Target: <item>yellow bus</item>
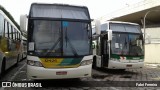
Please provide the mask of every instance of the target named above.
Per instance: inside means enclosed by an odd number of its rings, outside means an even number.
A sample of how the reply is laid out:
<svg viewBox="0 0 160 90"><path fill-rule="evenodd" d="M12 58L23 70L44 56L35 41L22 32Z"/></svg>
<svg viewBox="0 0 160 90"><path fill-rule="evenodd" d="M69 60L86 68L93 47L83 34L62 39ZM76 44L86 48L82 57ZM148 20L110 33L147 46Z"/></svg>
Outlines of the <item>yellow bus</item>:
<svg viewBox="0 0 160 90"><path fill-rule="evenodd" d="M88 8L84 6L77 6L61 4L41 4L35 3L31 5L31 7L30 12L28 18L28 23L27 21L28 27L27 31L28 29L27 47L28 45L27 54L27 77L30 79L55 79L72 78L91 77L92 63L92 47L91 49L92 44L91 21L90 16L88 10ZM25 18L20 21L24 21L24 23L19 26L25 29L25 27L21 26L22 25L26 26L26 20L25 16L20 16Z"/></svg>
<svg viewBox="0 0 160 90"><path fill-rule="evenodd" d="M7 13L4 13L4 9L2 10L0 10L0 73L1 75L4 74L5 71L9 68L14 65L17 65L19 60L21 57L21 33L17 27L16 27L15 23L12 22L10 18L5 14Z"/></svg>

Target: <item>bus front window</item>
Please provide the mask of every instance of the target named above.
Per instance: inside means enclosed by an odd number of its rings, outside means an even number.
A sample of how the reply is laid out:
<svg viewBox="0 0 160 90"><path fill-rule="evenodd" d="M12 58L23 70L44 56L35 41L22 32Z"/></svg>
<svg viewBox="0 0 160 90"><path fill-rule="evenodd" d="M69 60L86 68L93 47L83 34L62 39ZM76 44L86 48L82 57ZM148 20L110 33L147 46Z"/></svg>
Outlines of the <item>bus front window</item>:
<svg viewBox="0 0 160 90"><path fill-rule="evenodd" d="M142 36L139 34L129 34L115 33L114 32L113 37L111 44L111 48L112 54L124 55L139 56L143 55L143 38L139 38Z"/></svg>
<svg viewBox="0 0 160 90"><path fill-rule="evenodd" d="M90 53L90 47L91 49L90 43L91 31L88 23L78 22L59 21L55 21L39 20L33 20L33 33L31 42L34 42L35 44L35 53L41 56L74 56L85 55L89 55Z"/></svg>
<svg viewBox="0 0 160 90"><path fill-rule="evenodd" d="M48 53L48 52L51 53L52 53L52 55L60 56L61 55L60 48L60 31L61 33L60 28L61 26L60 21L50 21L38 20L34 20L34 24L33 35L32 40L33 38L33 42L35 42L35 52L38 54L43 55L44 53L44 55Z"/></svg>
<svg viewBox="0 0 160 90"><path fill-rule="evenodd" d="M129 36L129 48L130 46L129 50L129 54L132 55L143 55L143 38L140 37L143 35L136 35L131 34L127 35Z"/></svg>
<svg viewBox="0 0 160 90"><path fill-rule="evenodd" d="M64 33L63 34L63 44L64 56L82 55L88 55L90 51L90 38L91 40L90 36L91 38L90 34L87 34L91 31L87 23L77 22L68 22L68 26L64 27L63 28Z"/></svg>

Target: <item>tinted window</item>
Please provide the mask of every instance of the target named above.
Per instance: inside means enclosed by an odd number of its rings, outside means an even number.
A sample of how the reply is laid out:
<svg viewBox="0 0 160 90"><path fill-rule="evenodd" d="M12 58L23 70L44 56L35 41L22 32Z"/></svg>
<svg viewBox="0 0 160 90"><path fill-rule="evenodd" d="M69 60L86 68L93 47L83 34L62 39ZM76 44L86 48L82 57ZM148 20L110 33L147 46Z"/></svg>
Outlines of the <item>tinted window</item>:
<svg viewBox="0 0 160 90"><path fill-rule="evenodd" d="M111 43L111 48L112 54L125 55L133 55L135 56L144 55L144 53L143 50L144 52L143 44L144 46L143 41L143 36L140 34L125 34L117 33L113 33L113 37Z"/></svg>
<svg viewBox="0 0 160 90"><path fill-rule="evenodd" d="M8 34L9 36L8 32L9 30L8 23L5 19L5 37L9 38L7 37L9 37Z"/></svg>
<svg viewBox="0 0 160 90"><path fill-rule="evenodd" d="M3 33L3 28L4 24L2 23L4 23L4 19L0 13L0 35L4 34Z"/></svg>
<svg viewBox="0 0 160 90"><path fill-rule="evenodd" d="M16 29L12 28L13 34L13 38L15 41L15 30Z"/></svg>
<svg viewBox="0 0 160 90"><path fill-rule="evenodd" d="M18 36L17 31L15 31L16 39L17 40L18 40Z"/></svg>
<svg viewBox="0 0 160 90"><path fill-rule="evenodd" d="M128 32L137 33L141 33L139 25L126 24L118 23L111 23L110 25L110 29L117 32Z"/></svg>
<svg viewBox="0 0 160 90"><path fill-rule="evenodd" d="M19 40L19 32L17 30L17 40Z"/></svg>
<svg viewBox="0 0 160 90"><path fill-rule="evenodd" d="M12 39L12 33L11 26L8 22L8 28L9 26L8 30L9 28L9 38Z"/></svg>
<svg viewBox="0 0 160 90"><path fill-rule="evenodd" d="M59 56L67 56L82 55L86 55L90 54L90 46L91 32L91 28L88 23L80 22L76 22L60 21L56 21L38 20L34 20L34 21L33 25L29 25L34 27L33 31L33 35L31 41L35 43L35 49L36 53L40 54L41 55L46 55ZM47 52L49 53L51 54L47 54Z"/></svg>
<svg viewBox="0 0 160 90"><path fill-rule="evenodd" d="M88 23L76 22L68 22L67 21L68 25L64 27L63 25L63 40L64 48L63 46L64 54L68 56L69 55L77 55L75 54L81 55L85 55L89 54L90 44L89 40L90 38L89 31L91 31L89 27L89 24Z"/></svg>

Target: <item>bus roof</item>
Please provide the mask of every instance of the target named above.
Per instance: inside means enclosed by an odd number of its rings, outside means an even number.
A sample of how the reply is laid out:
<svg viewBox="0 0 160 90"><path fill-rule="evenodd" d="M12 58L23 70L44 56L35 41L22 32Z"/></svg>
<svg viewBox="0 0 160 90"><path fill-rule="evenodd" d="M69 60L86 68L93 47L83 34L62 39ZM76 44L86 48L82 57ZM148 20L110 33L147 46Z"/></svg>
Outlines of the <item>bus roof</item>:
<svg viewBox="0 0 160 90"><path fill-rule="evenodd" d="M0 9L0 13L13 27L14 25L14 27L17 31L21 33L21 32L14 22L1 10Z"/></svg>
<svg viewBox="0 0 160 90"><path fill-rule="evenodd" d="M90 20L89 12L87 7L83 6L78 6L63 4L53 4L37 3L33 3L31 6L29 17L36 17L51 18L56 18L61 19L59 18L70 19L75 19L86 20Z"/></svg>
<svg viewBox="0 0 160 90"><path fill-rule="evenodd" d="M128 22L118 21L107 21L104 23L117 23L130 24L134 25L138 25L140 24Z"/></svg>
<svg viewBox="0 0 160 90"><path fill-rule="evenodd" d="M139 26L139 24L127 22L117 21L107 21L99 26L101 26L101 32L107 32L105 31L109 30L109 28L107 24L111 23L118 24L127 24L125 25L129 24L127 25ZM123 30L118 29L114 30L113 28L113 32L123 32L136 33L141 33L143 32L139 30L141 29L137 29L131 30L133 29L125 31ZM92 34L95 35L96 33L96 32L95 28L92 28Z"/></svg>
<svg viewBox="0 0 160 90"><path fill-rule="evenodd" d="M0 11L4 13L15 25L19 30L20 28L19 26L12 16L4 7L0 5Z"/></svg>

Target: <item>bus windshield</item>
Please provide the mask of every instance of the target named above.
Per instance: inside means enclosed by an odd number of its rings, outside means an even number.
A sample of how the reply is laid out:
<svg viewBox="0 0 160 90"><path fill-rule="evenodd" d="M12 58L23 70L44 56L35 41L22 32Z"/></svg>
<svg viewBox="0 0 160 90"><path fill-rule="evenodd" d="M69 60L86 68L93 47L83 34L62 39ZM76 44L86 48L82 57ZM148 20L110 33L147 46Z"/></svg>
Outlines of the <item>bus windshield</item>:
<svg viewBox="0 0 160 90"><path fill-rule="evenodd" d="M144 55L144 51L143 53L144 49L143 38L142 34L125 33L124 33L113 33L113 38L111 42L111 48L112 54L125 55L135 56L139 56Z"/></svg>
<svg viewBox="0 0 160 90"><path fill-rule="evenodd" d="M31 37L31 42L34 42L35 48L35 54L39 55L40 56L76 56L89 55L90 53L90 49L91 31L91 27L89 23L83 22L60 21L42 20L32 20L32 25L30 25L33 30L32 39Z"/></svg>

